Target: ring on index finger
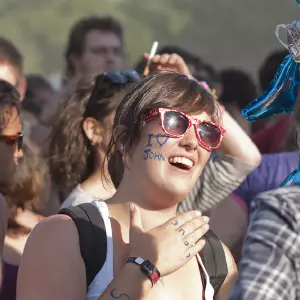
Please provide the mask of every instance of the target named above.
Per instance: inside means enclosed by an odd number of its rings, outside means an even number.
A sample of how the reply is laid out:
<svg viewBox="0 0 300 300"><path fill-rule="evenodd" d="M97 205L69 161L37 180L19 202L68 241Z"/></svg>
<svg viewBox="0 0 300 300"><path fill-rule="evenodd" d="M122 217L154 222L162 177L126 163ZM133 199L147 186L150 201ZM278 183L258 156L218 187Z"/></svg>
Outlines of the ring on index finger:
<svg viewBox="0 0 300 300"><path fill-rule="evenodd" d="M178 226L178 224L179 224L177 219L176 219L170 223L173 224L171 225Z"/></svg>

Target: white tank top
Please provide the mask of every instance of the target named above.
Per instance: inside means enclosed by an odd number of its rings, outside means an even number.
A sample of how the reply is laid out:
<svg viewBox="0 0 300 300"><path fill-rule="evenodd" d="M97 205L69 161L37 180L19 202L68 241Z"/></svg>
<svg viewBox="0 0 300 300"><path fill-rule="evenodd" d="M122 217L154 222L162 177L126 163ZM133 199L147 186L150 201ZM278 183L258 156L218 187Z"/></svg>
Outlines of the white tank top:
<svg viewBox="0 0 300 300"><path fill-rule="evenodd" d="M103 293L114 278L113 271L113 250L112 229L110 220L109 215L108 207L104 201L93 201L92 204L96 206L101 214L103 218L106 230L107 242L107 249L106 260L102 268L95 277L93 281L88 288L87 300L94 300L98 299L101 294ZM205 300L213 300L214 290L212 286L208 275L203 264L199 255L197 255L198 262L199 262L204 272L206 280L206 286L204 292L205 296Z"/></svg>

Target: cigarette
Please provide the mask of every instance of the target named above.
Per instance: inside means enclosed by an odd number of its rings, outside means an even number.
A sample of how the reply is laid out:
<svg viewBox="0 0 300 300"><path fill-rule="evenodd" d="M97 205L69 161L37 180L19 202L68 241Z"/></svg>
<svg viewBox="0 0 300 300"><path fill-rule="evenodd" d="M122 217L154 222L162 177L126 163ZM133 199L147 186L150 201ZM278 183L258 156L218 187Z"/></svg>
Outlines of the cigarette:
<svg viewBox="0 0 300 300"><path fill-rule="evenodd" d="M146 64L143 74L146 76L148 75L150 71L150 67L151 61L154 56L156 53L158 45L158 43L159 42L155 41L152 46L149 56L149 57Z"/></svg>

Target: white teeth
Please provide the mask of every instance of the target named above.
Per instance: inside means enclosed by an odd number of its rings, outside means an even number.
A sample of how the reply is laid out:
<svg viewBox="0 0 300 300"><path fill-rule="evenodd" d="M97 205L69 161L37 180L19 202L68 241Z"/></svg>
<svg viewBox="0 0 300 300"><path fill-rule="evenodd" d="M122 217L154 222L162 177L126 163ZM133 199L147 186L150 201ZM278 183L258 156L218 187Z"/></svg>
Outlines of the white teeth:
<svg viewBox="0 0 300 300"><path fill-rule="evenodd" d="M170 163L178 163L183 164L189 167L193 167L193 162L189 159L185 157L171 157L169 160Z"/></svg>

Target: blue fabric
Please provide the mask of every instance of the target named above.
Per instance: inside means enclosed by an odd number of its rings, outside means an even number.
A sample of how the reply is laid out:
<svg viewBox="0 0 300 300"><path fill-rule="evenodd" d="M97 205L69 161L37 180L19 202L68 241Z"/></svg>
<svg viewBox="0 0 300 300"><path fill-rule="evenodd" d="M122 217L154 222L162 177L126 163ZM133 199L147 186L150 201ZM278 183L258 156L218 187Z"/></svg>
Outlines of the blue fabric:
<svg viewBox="0 0 300 300"><path fill-rule="evenodd" d="M271 154L263 155L261 163L253 172L248 175L246 179L233 193L245 201L249 212L250 210L251 202L259 193L279 188L283 181L291 172L295 170L300 160L300 151L292 152L276 154Z"/></svg>

